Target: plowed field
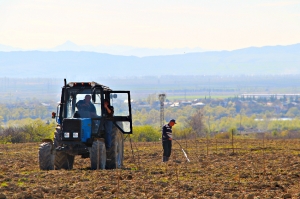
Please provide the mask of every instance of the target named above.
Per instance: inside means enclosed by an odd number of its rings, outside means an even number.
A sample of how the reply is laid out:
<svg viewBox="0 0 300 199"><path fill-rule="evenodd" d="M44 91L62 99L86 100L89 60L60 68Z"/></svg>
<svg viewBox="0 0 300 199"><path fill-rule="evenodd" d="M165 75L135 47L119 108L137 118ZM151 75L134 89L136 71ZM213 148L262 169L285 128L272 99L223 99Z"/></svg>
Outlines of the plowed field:
<svg viewBox="0 0 300 199"><path fill-rule="evenodd" d="M174 141L172 155L168 163L161 163L162 146L160 142L152 143L134 143L126 142L125 149L124 168L116 170L90 170L90 160L76 156L73 170L62 170L40 171L38 163L38 151L39 143L15 144L0 144L0 199L5 198L120 198L126 199L131 198L248 198L300 198L300 140L251 140L245 139L235 140L233 144L228 140L210 140L179 140L180 145ZM185 158L182 148L186 151L190 162Z"/></svg>

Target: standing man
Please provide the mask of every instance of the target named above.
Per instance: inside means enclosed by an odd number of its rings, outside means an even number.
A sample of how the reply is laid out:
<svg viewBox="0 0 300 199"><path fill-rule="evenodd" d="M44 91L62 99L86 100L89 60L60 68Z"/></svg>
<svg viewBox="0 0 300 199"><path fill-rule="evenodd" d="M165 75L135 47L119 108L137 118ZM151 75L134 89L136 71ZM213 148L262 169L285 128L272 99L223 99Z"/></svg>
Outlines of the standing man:
<svg viewBox="0 0 300 199"><path fill-rule="evenodd" d="M171 119L168 124L164 125L162 128L162 137L163 153L163 162L164 162L168 161L171 154L172 146L172 128L176 123L175 119Z"/></svg>
<svg viewBox="0 0 300 199"><path fill-rule="evenodd" d="M112 144L112 133L113 121L111 120L113 117L114 111L114 107L110 105L110 104L109 100L105 99L104 102L104 110L103 114L106 119L104 123L105 129L105 142L107 151L111 146Z"/></svg>

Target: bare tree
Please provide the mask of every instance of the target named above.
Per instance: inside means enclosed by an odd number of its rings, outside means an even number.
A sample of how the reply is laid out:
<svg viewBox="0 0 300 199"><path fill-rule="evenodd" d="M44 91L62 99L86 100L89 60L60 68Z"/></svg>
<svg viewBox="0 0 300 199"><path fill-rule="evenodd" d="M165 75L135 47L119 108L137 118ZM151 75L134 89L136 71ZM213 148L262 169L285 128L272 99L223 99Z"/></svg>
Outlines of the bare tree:
<svg viewBox="0 0 300 199"><path fill-rule="evenodd" d="M203 111L200 109L196 111L194 115L193 115L187 119L187 123L192 129L192 133L195 134L200 137L206 136L205 130L204 121Z"/></svg>

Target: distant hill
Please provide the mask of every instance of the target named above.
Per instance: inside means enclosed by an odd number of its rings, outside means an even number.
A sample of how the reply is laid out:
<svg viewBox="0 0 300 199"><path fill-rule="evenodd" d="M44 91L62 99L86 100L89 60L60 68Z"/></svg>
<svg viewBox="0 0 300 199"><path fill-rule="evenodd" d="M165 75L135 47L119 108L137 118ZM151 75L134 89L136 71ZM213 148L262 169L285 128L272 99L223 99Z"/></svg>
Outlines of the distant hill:
<svg viewBox="0 0 300 199"><path fill-rule="evenodd" d="M53 48L41 49L31 49L31 51L51 51L55 52L60 51L73 51L78 52L82 51L91 52L103 53L115 55L130 56L144 57L147 56L157 56L166 55L181 54L195 52L202 52L206 51L206 50L199 48L179 48L171 49L155 48L157 49L149 48L139 48L130 46L114 45L108 45L110 46L102 45L95 46L91 45L78 45L70 41L66 41L66 42ZM0 43L0 51L6 52L17 51L30 51L25 49L15 48L10 46L2 45Z"/></svg>
<svg viewBox="0 0 300 199"><path fill-rule="evenodd" d="M9 46L0 44L0 51L6 52L15 51L19 51L23 49L17 48L16 48Z"/></svg>
<svg viewBox="0 0 300 199"><path fill-rule="evenodd" d="M199 48L179 48L171 49L155 48L157 49L149 48L138 48L129 46L115 45L108 46L104 45L95 46L89 45L78 45L70 41L68 41L54 48L48 49L44 49L44 51L81 51L94 52L110 54L114 55L133 56L141 57L150 56L172 55L175 54L183 54L186 52L202 52L206 50Z"/></svg>
<svg viewBox="0 0 300 199"><path fill-rule="evenodd" d="M300 44L285 46L276 46L254 47L231 51L217 51L194 53L188 53L180 55L156 56L141 57L129 56L122 56L91 52L85 52L63 51L56 52L34 51L24 51L0 52L0 61L1 77L55 77L59 78L68 77L90 77L88 79L106 76L146 76L175 75L270 75L293 74L300 74Z"/></svg>

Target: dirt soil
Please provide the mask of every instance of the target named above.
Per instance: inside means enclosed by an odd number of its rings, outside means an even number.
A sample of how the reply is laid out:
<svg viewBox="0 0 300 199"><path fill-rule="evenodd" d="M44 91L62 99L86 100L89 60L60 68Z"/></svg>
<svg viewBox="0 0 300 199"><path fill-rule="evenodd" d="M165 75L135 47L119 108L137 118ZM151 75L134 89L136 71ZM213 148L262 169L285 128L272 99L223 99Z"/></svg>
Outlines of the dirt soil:
<svg viewBox="0 0 300 199"><path fill-rule="evenodd" d="M260 140L240 139L231 144L231 140L212 140L182 140L178 143L173 141L173 149L171 159L166 163L161 163L162 148L160 142L150 143L134 143L126 142L125 151L124 168L115 170L90 170L90 160L76 156L73 170L62 170L40 171L38 161L38 148L40 143L12 144L0 144L0 199L7 198L79 198L87 199L96 198L122 198L126 199L133 198L244 198L248 199L261 198L300 198L300 140ZM185 158L182 148L186 152L190 162Z"/></svg>

